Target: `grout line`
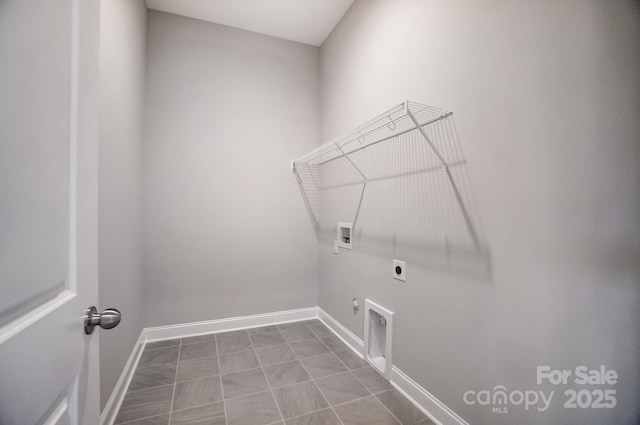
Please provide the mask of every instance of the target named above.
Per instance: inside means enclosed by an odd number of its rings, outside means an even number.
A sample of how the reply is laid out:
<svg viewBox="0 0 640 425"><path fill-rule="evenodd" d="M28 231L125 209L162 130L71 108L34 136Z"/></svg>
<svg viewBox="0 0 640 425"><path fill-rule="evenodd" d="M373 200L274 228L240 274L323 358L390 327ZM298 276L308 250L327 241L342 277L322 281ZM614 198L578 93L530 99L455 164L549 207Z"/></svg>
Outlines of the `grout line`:
<svg viewBox="0 0 640 425"><path fill-rule="evenodd" d="M382 405L384 409L388 411L397 422L402 425L402 423L381 401L358 377L354 372L356 370L360 370L370 366L365 360L366 365L360 368L352 369L347 366L345 362L337 356L335 356L351 373L356 379L370 394L370 395L362 398L366 398L371 396ZM387 390L376 393L380 394L387 391ZM354 401L359 401L357 400L351 400ZM324 326L328 328L325 324Z"/></svg>
<svg viewBox="0 0 640 425"><path fill-rule="evenodd" d="M178 363L179 359L180 346L173 346L169 347L165 347L153 349L145 348L142 351L142 355L141 353L140 360L141 360L145 352L161 350L174 349L178 348L178 355L175 361L170 361L159 363L148 365L141 365L139 361L139 363L136 368L136 371L139 370L157 366L169 365L171 364Z"/></svg>
<svg viewBox="0 0 640 425"><path fill-rule="evenodd" d="M368 386L364 384L356 374L352 372L352 373L356 379L371 395L375 395L368 387Z"/></svg>
<svg viewBox="0 0 640 425"><path fill-rule="evenodd" d="M310 359L331 354L335 354L336 352L340 352L347 351L348 350L331 351L328 353L322 353L302 358L295 358L291 360L286 360L264 366L268 367L282 364L297 360L303 360ZM278 347L276 346L287 345L291 348L289 344L285 342L284 344L279 344L268 346L260 347L255 351L265 348ZM354 369L352 370L358 370L369 366L368 363L367 365ZM294 344L300 342L305 342L310 340L306 340L302 341L294 342ZM346 365L344 366L347 367L347 370L351 370ZM338 357L338 360L342 361Z"/></svg>
<svg viewBox="0 0 640 425"><path fill-rule="evenodd" d="M208 344L209 344L217 342L216 341L214 338L214 340L206 341L189 342L185 342L183 343L181 338L181 345L187 346L188 345ZM186 337L185 339L187 339Z"/></svg>
<svg viewBox="0 0 640 425"><path fill-rule="evenodd" d="M249 335L250 341L259 364L260 364L260 369L262 372L269 389L270 394L275 404L283 424L286 423L279 405L276 399L272 388L261 361L258 355L253 341ZM284 337L278 329L275 331L286 341ZM273 423L278 423L277 421Z"/></svg>
<svg viewBox="0 0 640 425"><path fill-rule="evenodd" d="M334 352L330 352L328 353L323 353L299 359L295 358L294 359L270 365L264 366L258 356L258 361L261 366L253 368L246 369L225 373L221 373L221 365L220 356L217 355L200 357L192 359L184 360L183 361L197 360L199 359L216 357L218 361L219 372L215 375L207 376L200 376L196 378L178 382L176 376L176 382L173 384L166 384L163 386L170 385L174 385L179 383L214 377L218 376L220 380L226 375L261 369L266 378L265 368L281 365L286 363L299 362L303 367L309 376L309 380L301 382L279 386L274 388L267 379L269 390L284 388L300 384L306 382L314 381L332 377L334 376L352 372L340 358L336 356ZM304 360L311 359L323 356L329 356L332 355L344 366L346 370L314 378L309 372L302 362ZM225 399L223 393L223 400L230 400L246 396L257 394L266 391L264 390L254 392L232 397ZM253 348L248 349L240 352L228 353L231 354L237 354L248 351L257 351ZM179 411L201 406L192 406L188 408L175 410L171 409L171 411ZM283 345L290 346L285 340L285 344L279 344L271 346L264 346L267 347L271 347ZM311 340L297 341L299 342L312 341ZM368 364L362 367L365 368L370 366ZM214 404L212 403L206 403L202 405ZM147 389L145 389L136 391L143 391ZM388 389L381 392L389 391ZM154 389L158 387L150 387ZM221 385L222 387L222 381L220 381ZM253 341L251 341L253 347ZM217 352L217 346L216 348L216 354Z"/></svg>
<svg viewBox="0 0 640 425"><path fill-rule="evenodd" d="M147 366L138 367L137 366L136 371L146 369L153 367L169 365L176 364L177 366L178 361L173 362L161 363L160 363Z"/></svg>
<svg viewBox="0 0 640 425"><path fill-rule="evenodd" d="M294 359L276 363L265 366L257 354L257 350L251 338L251 334L247 333L252 347L244 350L224 354L236 354L247 351L252 350L256 353L260 367L231 372L224 375L252 370L260 369L264 375L268 386L268 390L271 394L280 415L282 421L284 422L285 420L279 405L275 397L274 390L266 376L264 368L279 365L296 361L299 362L311 380L298 383L290 384L278 387L276 389L284 388L309 382L312 382L327 404L327 407L300 415L289 418L287 420L295 419L304 416L310 415L324 410L331 409L338 420L340 424L344 425L334 408L366 399L372 396L399 424L403 423L379 400L378 395L388 392L393 391L393 388L383 390L375 393L364 384L364 382L353 372L371 366L367 364L359 368L352 369L347 366L345 362L340 359L330 347L324 342L320 336L314 332L309 325L300 321L301 325L312 331L316 338L320 341L322 345L329 349L329 353L323 353L307 357ZM332 406L328 401L321 389L317 385L315 381L346 373L350 373L369 393L368 395L341 403L338 403ZM310 359L322 356L333 355L347 370L316 378L313 378L302 362L302 360ZM222 374L220 356L216 336L213 341L197 342L200 343L209 343L214 342L216 346L216 355L219 371L218 375L204 377L204 378L217 377L219 380L221 390L223 407L225 419L225 423L229 423L226 408L226 400L224 394L224 387L222 383ZM175 396L177 381L178 368L180 360L180 353L183 345L181 338L178 346L178 360L176 366L176 372L173 384L166 384L151 388L155 388L163 386L173 385L173 389L171 403L169 413L169 425L172 417L173 409L173 404ZM277 326L275 330L285 339L283 344L268 345L260 348L267 348L285 345L293 352L290 342L286 340ZM162 414L136 419L133 421L117 424L120 425L126 425L133 422L168 414L163 412ZM218 403L214 402L191 407L184 409L178 409L176 412ZM228 400L260 393L266 390L262 390L257 392L229 398ZM321 325L329 330L333 336L333 331L321 321L316 325ZM174 348L177 346L171 346L169 347L160 347L152 350ZM313 338L295 342L293 343L304 342L313 340ZM280 420L267 425L272 425L281 424ZM195 358L197 359L215 357L213 356L206 356ZM174 363L164 363L152 366L165 365ZM144 389L135 391L142 391L149 388L144 388ZM248 328L252 330L257 328ZM187 359L191 361L196 359ZM197 379L202 379L202 377L198 377ZM293 327L284 329L292 329ZM328 335L323 338L328 338ZM345 350L339 350L339 352ZM183 344L190 345L192 344Z"/></svg>
<svg viewBox="0 0 640 425"><path fill-rule="evenodd" d="M153 415L131 420L132 421L123 422L119 422L113 425L126 425L131 424L148 419L163 416L169 414L169 412L165 412L167 413L155 414Z"/></svg>
<svg viewBox="0 0 640 425"><path fill-rule="evenodd" d="M332 411L335 416L338 420L341 425L345 425L341 419L338 415L334 408L328 401L326 397L317 385L302 362L300 363L305 371L311 379L311 381L316 389L321 395L327 405ZM316 336L317 340L331 352L331 350L324 343L321 339ZM289 344L289 348L293 351L293 350L288 341L287 340L287 344ZM311 332L315 335L312 330L307 327ZM304 414L311 414L315 412L313 412Z"/></svg>
<svg viewBox="0 0 640 425"><path fill-rule="evenodd" d="M134 419L133 422L157 416L169 415L169 421L171 421L173 406L177 384L177 378L179 367L181 350L183 343L183 338L174 338L170 341L177 341L177 344L164 347L155 347L157 348L146 347L146 343L143 343L141 350L141 356L144 351L149 350L154 351L164 349L173 349L178 348L178 354L176 362L161 363L143 367L137 366L133 373L140 369L145 369L150 367L176 364L176 370L174 376L174 382L169 384L159 385L132 391L128 390L123 397L125 397L129 394L170 385L172 386L172 393L169 407L169 411L156 415ZM190 344L184 344L185 346L195 344L214 343L216 348L216 356L219 370L218 375L199 377L193 380L208 378L217 376L219 380L222 394L222 400L225 417L225 422L227 419L226 408L222 383L221 371L220 356L216 341L217 340L216 333L213 333L214 341L202 341ZM255 350L253 343L247 330L246 336L248 336L252 346L250 349ZM193 360L213 357L215 356L205 356L186 360ZM188 408L200 407L204 405L194 406ZM279 333L279 328L273 329ZM121 405L116 415L121 411ZM175 411L181 411L187 409L179 409ZM238 353L243 351L238 351L230 354ZM188 382L191 380L181 381L182 382ZM286 345L286 339L284 344L277 345ZM214 403L206 403L205 405ZM259 364L260 359L258 358ZM131 423L132 421L126 422Z"/></svg>
<svg viewBox="0 0 640 425"><path fill-rule="evenodd" d="M250 396L266 392L267 392L271 391L267 388L268 389L264 389L257 391L253 392L244 394L237 396L227 398L226 400L229 401L244 397L249 396ZM283 387L279 387L275 389L278 389Z"/></svg>
<svg viewBox="0 0 640 425"><path fill-rule="evenodd" d="M218 346L218 342L216 339L216 350L218 354L218 356L223 355L235 354L247 351L254 349L253 347L253 343L249 335L248 334L244 336L248 337L251 344L251 347L240 350L227 352L220 354L219 351ZM238 337L227 338L222 341L227 340L239 339L243 337L242 336Z"/></svg>
<svg viewBox="0 0 640 425"><path fill-rule="evenodd" d="M288 419L289 420L312 414L328 409L332 409L332 407L325 397L325 401L327 401L327 407L317 410L305 413L301 415L294 416ZM344 402L335 404L333 407L337 407L368 398L373 396L370 393L369 395ZM224 400L232 400L238 398L257 394L262 393L268 391L266 390L259 391L234 397ZM307 382L313 382L315 383L313 378L310 380L299 383L291 384L275 388L278 389L288 387L296 385ZM316 379L322 379L328 377L346 373L351 372L352 371L348 370L347 371L321 377ZM279 424L283 422L280 421L276 421L268 425ZM318 390L324 398L324 395L318 387ZM279 406L276 401L277 408L280 412ZM336 413L336 417L340 420L340 419ZM212 403L208 403L204 405L210 404L214 404ZM298 360L291 360L294 361L300 361ZM305 368L305 371L309 372ZM270 390L271 393L274 390ZM180 410L186 410L185 408ZM193 406L196 407L201 407L199 406ZM258 368L254 368L253 370ZM269 384L268 379L267 382ZM385 392L390 390L386 390Z"/></svg>
<svg viewBox="0 0 640 425"><path fill-rule="evenodd" d="M174 385L170 383L168 384L163 384L150 387L148 387L136 390L128 390L125 395L125 396L129 396L129 395L144 391L151 389L155 389L167 386Z"/></svg>
<svg viewBox="0 0 640 425"><path fill-rule="evenodd" d="M385 410L387 410L392 417L397 420L398 423L402 425L403 424L401 420L400 422L400 419L396 417L396 415L392 412L390 410L375 394L374 397L382 406L383 406ZM421 411L420 413L426 417ZM382 391L381 393L378 394L382 394Z"/></svg>
<svg viewBox="0 0 640 425"><path fill-rule="evenodd" d="M178 381L177 380L177 376L176 379L176 383L188 382L190 381L207 378L213 377L221 375L220 371L218 369L218 372L210 375L200 375L199 377ZM187 362L195 360L209 359L216 358L217 360L217 355L213 355L211 356L195 357L197 358L183 360L178 362L178 367L181 362Z"/></svg>
<svg viewBox="0 0 640 425"><path fill-rule="evenodd" d="M399 424L403 423L376 397L376 394L380 394L390 390L385 390L378 393L374 394L353 372L370 366L367 364L360 368L352 369L347 366L339 357L335 355L335 352L331 350L331 348L326 345L320 336L316 334L318 338L331 352L344 366L347 370L347 371L321 377L315 378L311 378L315 385L316 380L327 378L338 375L338 374L349 373L369 392L369 395L332 406L328 402L325 397L325 399L334 412L338 418L338 419L342 424L341 418L337 414L333 408L347 404L357 401L362 400L369 397L373 397L377 401L385 408ZM303 367L306 371L306 368L303 363ZM309 414L318 412L319 411L308 413ZM328 328L324 323L323 326ZM323 392L318 388L321 393ZM345 351L344 349L339 351Z"/></svg>
<svg viewBox="0 0 640 425"><path fill-rule="evenodd" d="M377 394L381 394L385 392L389 391L393 389L393 386L391 389L382 391L375 394L364 384L356 374L352 372L352 373L356 379L357 380L366 388L375 399L377 401L382 405L384 409L388 411L388 412L398 423L402 425L402 423L387 407L376 395ZM374 373L378 373L375 371L374 369Z"/></svg>
<svg viewBox="0 0 640 425"><path fill-rule="evenodd" d="M308 380L291 384L284 385L276 387L272 387L272 389L278 389L285 388L308 382L313 381L320 380L338 375L345 374L351 372L353 372L349 370L339 372L332 374L316 378L311 377ZM255 392L244 394L237 396L227 398L226 400L231 400L242 397L250 395L254 395L268 390L260 390ZM260 368L253 368L237 372L233 372L230 374L252 371L262 369L264 374L264 369ZM300 360L291 360L290 362L300 362L304 369L304 366ZM305 371L309 374L308 370L305 367ZM281 365L289 362L285 362L278 365ZM270 365L265 367L272 367ZM228 373L223 376L229 375ZM181 381L184 382L189 382L187 381ZM206 404L211 404L210 402ZM304 360L309 358L305 358ZM384 392L389 390L385 390ZM266 373L265 376L266 379Z"/></svg>
<svg viewBox="0 0 640 425"><path fill-rule="evenodd" d="M169 414L168 425L172 424L171 423L172 414L173 410L173 404L175 396L176 388L177 384L176 384L178 372L178 368L179 366L180 365L176 364L176 369L174 377L173 389L170 407ZM180 340L180 344L178 347L178 361L179 363L181 349L182 347L182 340Z"/></svg>
<svg viewBox="0 0 640 425"><path fill-rule="evenodd" d="M218 348L218 339L216 335L215 338L216 355L218 366L218 370L219 374L218 377L220 385L222 401L223 405L223 409L225 421L225 424L228 424L228 419L226 409L226 404L224 394L224 388L222 380L220 356Z"/></svg>
<svg viewBox="0 0 640 425"><path fill-rule="evenodd" d="M173 412L181 412L183 411L201 407L215 404L220 403L222 403L222 401L216 401L214 402L201 404L192 406L185 408L173 410Z"/></svg>
<svg viewBox="0 0 640 425"><path fill-rule="evenodd" d="M223 374L219 374L221 377L239 373L243 373L257 370L263 368L260 366L256 367L252 367L247 369L243 369L231 372L228 372ZM230 398L234 398L236 397L232 397Z"/></svg>
<svg viewBox="0 0 640 425"><path fill-rule="evenodd" d="M349 372L350 371L347 371L339 372L324 376L316 378L314 378L310 375L308 371L304 365L301 360L294 360L300 362L303 367L307 373L310 377L311 378L307 381L299 382L302 383L310 381L314 381L323 379L331 377ZM277 387L276 386L277 389L282 388L288 387L299 384L300 383L295 383L297 384L289 384ZM303 359L302 360L306 360L307 358Z"/></svg>
<svg viewBox="0 0 640 425"><path fill-rule="evenodd" d="M179 355L180 345L177 345L166 347L151 348L146 346L146 343L142 350L138 364L134 372L138 370L145 369L150 367L167 365L179 362ZM178 356L175 361L171 361L160 363L148 365L141 365L142 358L146 352L152 352L162 350L172 350L178 348Z"/></svg>
<svg viewBox="0 0 640 425"><path fill-rule="evenodd" d="M346 405L372 397L372 395L366 395L368 396L361 397L341 403L338 403L332 406L330 405L327 407L317 410L300 415L289 418L288 420L290 420L317 413L324 410L331 409L333 410L333 407L340 407ZM340 418L336 413L336 416L341 423L343 423L342 422ZM334 413L335 415L335 411L334 409Z"/></svg>
<svg viewBox="0 0 640 425"><path fill-rule="evenodd" d="M143 351L147 351L147 352L159 350L165 350L179 347L180 346L180 342L179 344L175 345L160 347L158 347L154 348L145 346L145 348L143 348Z"/></svg>
<svg viewBox="0 0 640 425"><path fill-rule="evenodd" d="M335 407L331 405L322 391L317 385L315 381L311 380L313 381L311 381L316 388L322 396L325 401L330 409L331 409L335 416L342 425L344 425L343 421L342 420L338 415L334 408ZM303 367L304 369L304 364Z"/></svg>

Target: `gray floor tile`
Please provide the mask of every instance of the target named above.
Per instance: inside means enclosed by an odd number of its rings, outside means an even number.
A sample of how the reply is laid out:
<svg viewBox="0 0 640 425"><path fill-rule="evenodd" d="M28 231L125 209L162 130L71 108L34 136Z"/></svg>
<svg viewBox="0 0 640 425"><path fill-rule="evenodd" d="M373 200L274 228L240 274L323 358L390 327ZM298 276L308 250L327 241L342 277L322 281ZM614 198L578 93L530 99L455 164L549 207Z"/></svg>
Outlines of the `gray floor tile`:
<svg viewBox="0 0 640 425"><path fill-rule="evenodd" d="M187 360L182 360L178 363L177 380L178 382L191 380L218 375L220 374L217 357L213 356L214 357L204 357Z"/></svg>
<svg viewBox="0 0 640 425"><path fill-rule="evenodd" d="M286 420L286 425L341 425L337 417L331 409L325 409L317 412L292 419Z"/></svg>
<svg viewBox="0 0 640 425"><path fill-rule="evenodd" d="M251 340L256 348L261 348L267 346L279 345L286 343L280 332L276 331L274 332L266 332L254 334L250 335Z"/></svg>
<svg viewBox="0 0 640 425"><path fill-rule="evenodd" d="M283 329L293 328L296 327L305 326L305 324L301 321L297 321L299 322L294 322L284 323L276 325L278 329L282 330Z"/></svg>
<svg viewBox="0 0 640 425"><path fill-rule="evenodd" d="M142 419L129 422L125 422L127 423L121 425L168 425L169 421L169 414L165 414L161 415Z"/></svg>
<svg viewBox="0 0 640 425"><path fill-rule="evenodd" d="M225 401L228 425L265 425L278 421L281 417L270 390L260 393L232 399Z"/></svg>
<svg viewBox="0 0 640 425"><path fill-rule="evenodd" d="M216 338L216 334L207 334L203 335L200 335L191 337L183 338L181 341L183 345L187 345L192 344L210 342L215 342Z"/></svg>
<svg viewBox="0 0 640 425"><path fill-rule="evenodd" d="M340 404L370 395L370 393L357 379L350 371L345 373L331 376L316 380L315 383L331 405Z"/></svg>
<svg viewBox="0 0 640 425"><path fill-rule="evenodd" d="M374 394L389 390L393 388L390 383L371 367L366 367L364 368L358 369L353 372L364 385Z"/></svg>
<svg viewBox="0 0 640 425"><path fill-rule="evenodd" d="M218 342L218 354L224 354L242 351L253 348L250 340L248 335L242 335L238 337L220 339Z"/></svg>
<svg viewBox="0 0 640 425"><path fill-rule="evenodd" d="M350 349L333 353L350 369L353 370L368 366L368 364L358 356Z"/></svg>
<svg viewBox="0 0 640 425"><path fill-rule="evenodd" d="M344 364L332 353L327 354L303 359L301 361L308 372L314 379L348 371Z"/></svg>
<svg viewBox="0 0 640 425"><path fill-rule="evenodd" d="M343 351L350 348L341 340L341 339L334 335L332 335L325 337L321 338L321 340L331 351L335 352L339 351Z"/></svg>
<svg viewBox="0 0 640 425"><path fill-rule="evenodd" d="M145 345L145 349L151 349L167 347L176 346L180 345L180 339L175 339L171 340L157 341L147 342Z"/></svg>
<svg viewBox="0 0 640 425"><path fill-rule="evenodd" d="M171 425L226 425L225 412L223 402L218 402L216 403L210 404L173 412L171 416Z"/></svg>
<svg viewBox="0 0 640 425"><path fill-rule="evenodd" d="M278 330L278 329L276 325L268 325L270 326L266 326L255 328L249 329L247 330L250 336L252 334L263 333L270 333Z"/></svg>
<svg viewBox="0 0 640 425"><path fill-rule="evenodd" d="M334 408L339 417L345 425L400 425L395 419L382 405L375 397L371 396L366 398L342 405Z"/></svg>
<svg viewBox="0 0 640 425"><path fill-rule="evenodd" d="M153 349L145 348L140 358L137 368L141 368L163 364L174 363L178 361L179 346L174 346L172 347L157 348Z"/></svg>
<svg viewBox="0 0 640 425"><path fill-rule="evenodd" d="M270 346L256 349L257 354L263 366L290 361L296 359L295 355L287 343L282 345Z"/></svg>
<svg viewBox="0 0 640 425"><path fill-rule="evenodd" d="M427 424L428 418L401 394L397 390L393 389L392 390L375 395L383 405L404 425Z"/></svg>
<svg viewBox="0 0 640 425"><path fill-rule="evenodd" d="M316 324L318 325L314 325L308 326L317 337L321 338L328 337L334 335L332 331L327 328L324 324Z"/></svg>
<svg viewBox="0 0 640 425"><path fill-rule="evenodd" d="M248 350L240 352L220 355L220 370L221 374L225 374L250 369L259 368L260 364L257 356L254 350Z"/></svg>
<svg viewBox="0 0 640 425"><path fill-rule="evenodd" d="M203 357L210 357L216 355L216 342L206 342L204 343L196 343L184 345L181 346L179 360L186 360Z"/></svg>
<svg viewBox="0 0 640 425"><path fill-rule="evenodd" d="M115 424L117 424L166 413L170 411L172 395L173 395L173 385L164 385L166 386L157 387L135 391L128 391L121 405Z"/></svg>
<svg viewBox="0 0 640 425"><path fill-rule="evenodd" d="M399 425L433 425L433 423L319 321L306 321L217 334L211 334L188 338L151 342L146 345L117 418L117 425L168 425L172 396L175 396L171 423L186 425L224 425L225 421L223 406L227 406L227 425L283 425L277 406L281 404L287 425L337 425L341 423L327 406L326 399L333 404L344 425ZM291 342L285 341L283 334L287 335ZM221 349L220 360L215 354ZM177 368L177 383L173 386ZM218 366L219 360L223 365L221 371ZM270 383L274 393L268 391ZM180 360L176 363L178 349ZM224 389L225 401L221 403ZM369 396L369 391L377 396Z"/></svg>
<svg viewBox="0 0 640 425"><path fill-rule="evenodd" d="M248 334L248 330L235 330L237 331L232 331L224 332L216 334L217 340L219 340L231 338L235 338L245 336Z"/></svg>
<svg viewBox="0 0 640 425"><path fill-rule="evenodd" d="M320 392L312 381L280 388L273 390L275 398L285 419L303 415L329 407Z"/></svg>
<svg viewBox="0 0 640 425"><path fill-rule="evenodd" d="M133 391L170 384L174 384L177 364L173 363L171 364L167 364L149 367L141 369L137 369L134 374L128 389L129 391Z"/></svg>
<svg viewBox="0 0 640 425"><path fill-rule="evenodd" d="M304 324L308 326L319 325L319 324L323 324L319 319L315 318L316 319L312 319L303 321Z"/></svg>
<svg viewBox="0 0 640 425"><path fill-rule="evenodd" d="M222 400L222 396L220 380L219 376L200 379L177 383L175 389L172 410L179 410L216 402Z"/></svg>
<svg viewBox="0 0 640 425"><path fill-rule="evenodd" d="M262 370L260 368L246 371L233 373L222 376L222 381L225 399L241 396L262 391L269 389L266 379Z"/></svg>
<svg viewBox="0 0 640 425"><path fill-rule="evenodd" d="M264 367L264 372L271 387L275 388L293 384L301 383L312 379L298 360L290 362L278 364L271 366Z"/></svg>
<svg viewBox="0 0 640 425"><path fill-rule="evenodd" d="M279 335L282 336L282 334L280 330L274 325L274 326L263 327L261 328L257 328L251 332L249 332L249 336L256 335L271 335L275 336Z"/></svg>
<svg viewBox="0 0 640 425"><path fill-rule="evenodd" d="M298 327L283 329L280 332L289 343L302 341L317 338L315 334L311 330L305 326L301 326L303 327Z"/></svg>
<svg viewBox="0 0 640 425"><path fill-rule="evenodd" d="M315 339L298 342L290 344L291 348L295 354L298 359L329 353L329 350L319 339L315 338Z"/></svg>

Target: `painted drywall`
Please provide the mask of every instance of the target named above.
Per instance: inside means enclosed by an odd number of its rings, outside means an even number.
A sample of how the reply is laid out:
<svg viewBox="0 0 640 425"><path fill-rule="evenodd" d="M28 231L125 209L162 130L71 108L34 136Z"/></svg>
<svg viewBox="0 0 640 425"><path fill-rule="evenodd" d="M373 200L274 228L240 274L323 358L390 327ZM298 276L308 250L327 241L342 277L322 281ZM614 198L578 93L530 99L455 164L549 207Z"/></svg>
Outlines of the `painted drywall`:
<svg viewBox="0 0 640 425"><path fill-rule="evenodd" d="M157 326L314 306L318 303L318 262L316 236L308 221L305 208L290 168L290 160L319 143L319 48L157 11L148 11L146 111L146 128L143 160L144 272L145 280L146 326Z"/></svg>
<svg viewBox="0 0 640 425"><path fill-rule="evenodd" d="M486 273L472 273L430 262L432 257L447 257L445 241L416 240L403 222L413 220L411 204L393 203L398 190L415 194L411 202L447 188L418 184L389 183L381 189L370 183L363 202L352 251L331 252L337 221L352 221L359 187L323 191L320 239L320 306L358 336L363 337L362 310L355 316L351 308L352 297L369 298L395 312L395 365L472 424L568 424L637 423L640 418L637 396L640 391L640 332L640 187L637 176L640 151L640 11L637 3L572 0L556 2L451 0L447 2L358 0L321 48L321 132L325 140L345 132L407 98L453 111L490 260ZM536 366L564 369L606 367L617 371L618 384L599 388L616 389L617 405L614 409L563 409L564 389L596 387L536 385ZM490 390L501 384L509 390L556 390L548 412L508 405L509 414L492 414L490 406L464 404L464 391ZM392 259L407 260L407 283L392 280ZM347 180L354 176L342 174L333 178Z"/></svg>
<svg viewBox="0 0 640 425"><path fill-rule="evenodd" d="M106 403L142 329L143 319L141 237L141 160L143 127L146 27L146 9L144 0L107 0L101 2L100 55L100 118L99 151L99 254L100 308L115 307L122 312L122 321L117 328L100 332L101 408Z"/></svg>

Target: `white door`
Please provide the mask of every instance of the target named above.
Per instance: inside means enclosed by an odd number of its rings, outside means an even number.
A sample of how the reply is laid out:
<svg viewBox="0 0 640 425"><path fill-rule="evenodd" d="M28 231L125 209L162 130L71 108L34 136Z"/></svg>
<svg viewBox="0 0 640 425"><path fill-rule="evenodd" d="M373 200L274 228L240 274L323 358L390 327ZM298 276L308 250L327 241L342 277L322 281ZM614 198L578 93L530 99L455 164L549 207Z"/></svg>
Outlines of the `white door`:
<svg viewBox="0 0 640 425"><path fill-rule="evenodd" d="M0 425L65 424L97 425L99 416L98 335L84 335L83 316L86 308L97 303L97 112L99 4L96 0L0 0Z"/></svg>

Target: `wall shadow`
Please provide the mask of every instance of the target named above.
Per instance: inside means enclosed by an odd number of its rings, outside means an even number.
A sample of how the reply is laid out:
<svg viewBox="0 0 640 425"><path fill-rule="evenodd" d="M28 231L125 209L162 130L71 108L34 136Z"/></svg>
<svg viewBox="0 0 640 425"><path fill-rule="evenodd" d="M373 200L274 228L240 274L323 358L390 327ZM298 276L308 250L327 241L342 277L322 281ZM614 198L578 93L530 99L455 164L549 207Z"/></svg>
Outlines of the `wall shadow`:
<svg viewBox="0 0 640 425"><path fill-rule="evenodd" d="M336 223L356 221L354 232L354 249L387 259L391 246L394 256L426 268L458 274L485 281L491 279L491 254L480 220L465 159L452 116L422 127L430 142L416 129L350 154L349 159L341 158L320 166L318 174L319 210L317 232L321 242L330 244L336 237ZM368 183L363 193L363 178L354 168L356 167L366 176ZM442 167L442 160L446 161L447 167Z"/></svg>

